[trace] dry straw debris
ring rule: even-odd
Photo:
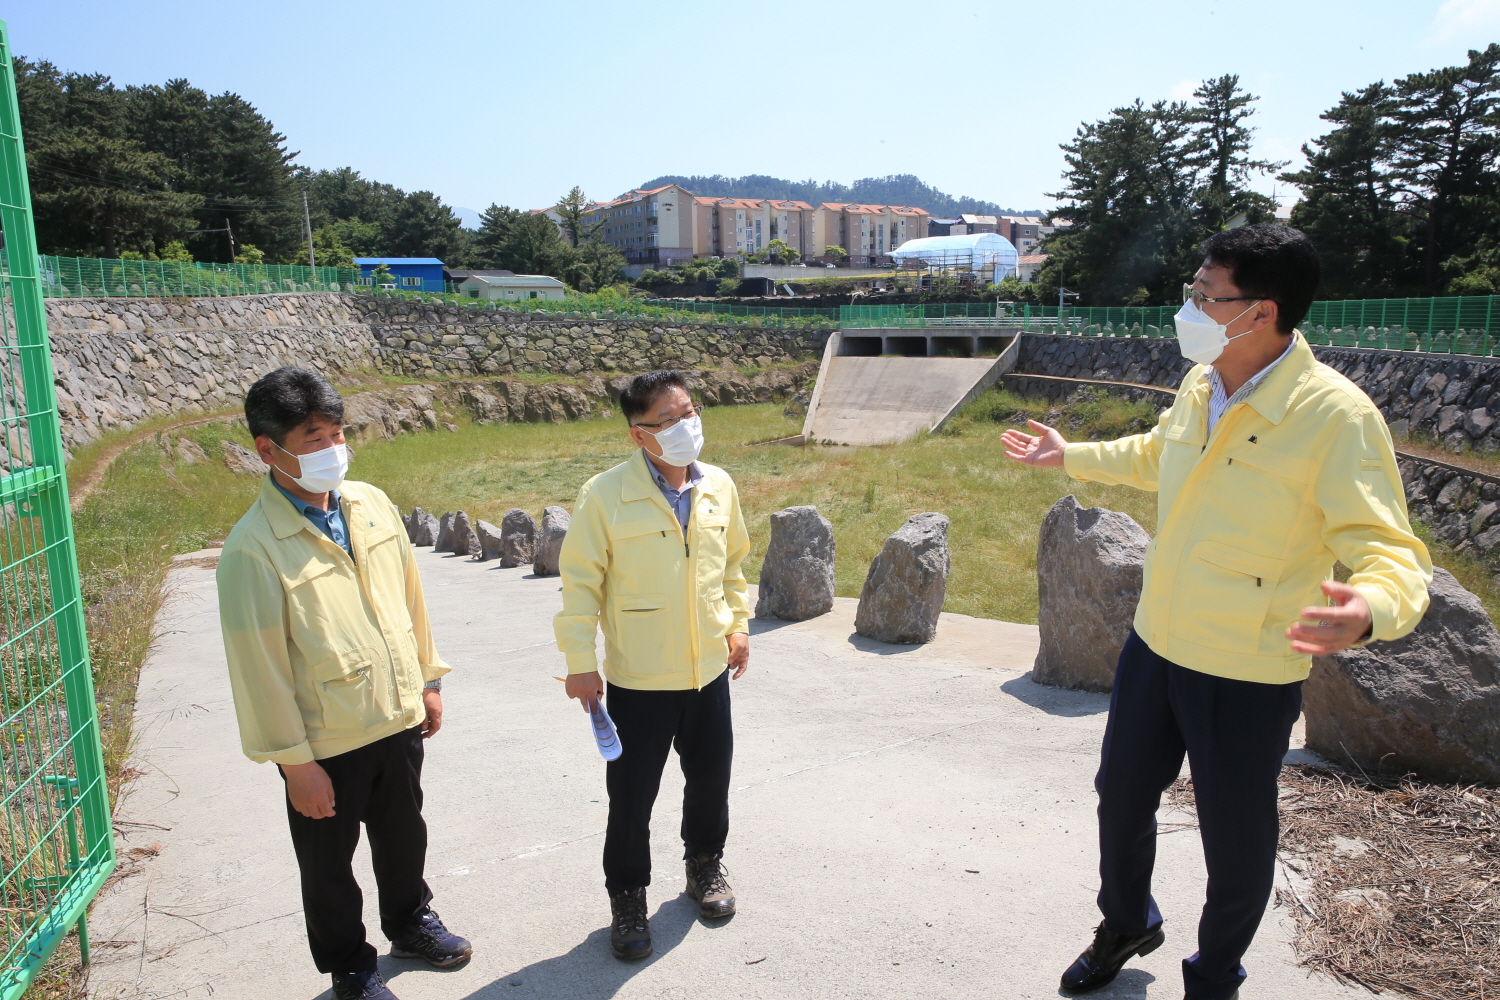
[[[1385,783],[1335,769],[1294,766],[1283,771],[1281,859],[1293,888],[1278,890],[1278,903],[1291,907],[1299,918],[1296,946],[1302,965],[1371,990],[1437,1000],[1500,1000],[1500,788],[1429,785],[1409,777]]]

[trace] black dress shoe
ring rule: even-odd
[[[611,937],[611,948],[615,957],[624,960],[639,960],[649,957],[653,950],[647,915],[646,889],[642,887],[610,896],[612,914]]]
[[[1102,987],[1114,980],[1126,962],[1132,957],[1145,955],[1157,949],[1164,941],[1164,934],[1160,926],[1144,935],[1137,936],[1117,934],[1101,922],[1096,929],[1094,941],[1065,972],[1061,979],[1062,990],[1072,993],[1088,992]]]

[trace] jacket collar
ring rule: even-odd
[[[1258,387],[1244,401],[1272,424],[1279,424],[1312,374],[1318,362],[1304,336],[1298,330],[1295,342],[1291,350],[1275,367]],[[1194,393],[1202,396],[1201,405],[1206,408],[1210,390],[1210,365],[1201,365],[1197,379],[1181,394]]]
[[[279,539],[288,538],[303,530],[315,530],[311,523],[276,485],[269,471],[263,480],[259,500],[274,535]],[[358,496],[345,485],[340,492],[345,504],[358,503]]]
[[[624,472],[621,484],[621,498],[623,502],[659,498],[663,495],[652,477],[648,468],[648,461],[642,451],[638,450],[624,464]],[[717,494],[719,490],[711,466],[707,466],[700,462],[699,466],[703,473],[703,479],[696,489],[699,494]]]
[[[1305,338],[1299,331],[1296,335],[1296,341],[1290,353],[1285,356],[1259,387],[1246,399],[1246,403],[1272,424],[1280,424],[1298,395],[1311,376],[1318,362]]]

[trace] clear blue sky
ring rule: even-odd
[[[1050,205],[1063,162],[1058,148],[1080,124],[1132,100],[1187,96],[1200,79],[1235,72],[1260,100],[1258,151],[1265,158],[1298,160],[1299,145],[1325,128],[1319,117],[1345,89],[1465,60],[1466,51],[1500,40],[1500,0],[1285,0],[1128,3],[1097,0],[900,2],[805,0],[749,3],[470,2],[451,4],[266,0],[262,3],[25,0],[0,4],[16,52],[70,70],[108,73],[121,85],[183,77],[211,92],[236,91],[267,114],[310,168],[353,166],[367,176],[411,190],[431,189],[452,205],[482,209],[493,201],[522,208],[547,206],[576,183],[596,198],[611,197],[660,174],[762,174],[847,182],[865,176],[912,172],[942,190],[1022,208]]]

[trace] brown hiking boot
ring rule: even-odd
[[[732,890],[726,881],[725,874],[720,857],[713,855],[698,855],[685,858],[687,884],[685,892],[700,904],[700,913],[704,918],[713,919],[728,917],[736,913],[736,902]]]
[[[646,889],[642,888],[624,891],[610,896],[612,914],[611,935],[611,948],[615,957],[624,960],[637,960],[649,957],[653,950],[647,915]]]

